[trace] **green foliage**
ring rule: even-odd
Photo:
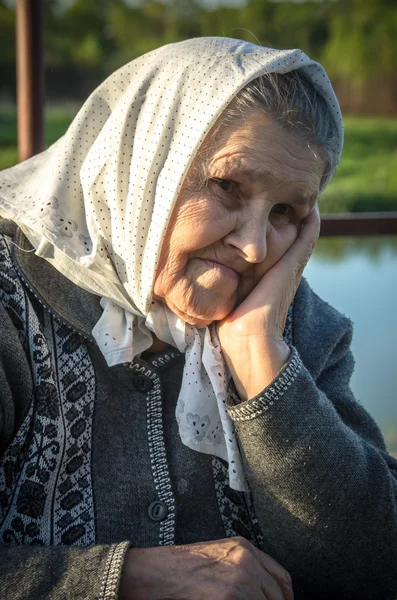
[[[44,0],[44,45],[46,66],[75,66],[83,68],[89,67],[102,70],[108,58],[114,50],[114,45],[110,37],[108,27],[108,13],[110,9],[110,0],[75,0],[62,9],[63,5],[59,0]]]
[[[163,44],[191,37],[215,35],[240,38],[274,47],[299,47],[315,58],[324,61],[331,75],[336,78],[348,78],[357,85],[374,77],[394,76],[397,59],[397,8],[395,0],[314,0],[299,1],[249,0],[240,6],[205,6],[198,0],[144,0],[132,2],[124,0],[43,0],[45,33],[45,52],[46,64],[55,68],[60,65],[94,69],[106,76],[116,66]],[[14,67],[15,52],[14,47],[15,10],[10,3],[0,0],[0,68]]]
[[[345,144],[341,163],[333,180],[322,196],[321,203],[322,211],[326,213],[397,210],[397,119],[361,118],[350,117],[345,119]]]
[[[122,64],[163,44],[195,36],[214,35],[235,37],[274,47],[301,47],[314,58],[323,61],[331,77],[348,82],[352,96],[363,92],[365,83],[377,77],[390,81],[391,94],[397,94],[395,67],[397,63],[397,8],[395,0],[352,0],[294,1],[250,0],[240,7],[224,6],[206,7],[197,0],[142,0],[138,3],[125,0],[44,0],[45,60],[49,72],[59,70],[70,78],[79,74],[75,81],[88,81],[88,89]],[[323,211],[335,212],[397,209],[397,120],[347,119],[345,152],[338,173],[322,198]],[[0,68],[4,81],[10,78],[15,69],[15,10],[10,3],[0,0]],[[15,116],[0,111],[0,167],[4,168],[17,160],[15,148]],[[47,143],[54,141],[66,127],[70,113],[56,118],[49,110],[46,128]]]
[[[395,3],[388,0],[337,0],[334,4],[333,9],[330,13],[330,33],[328,41],[323,50],[323,60],[331,76],[344,76],[356,82],[361,82],[379,75],[395,74],[395,68],[397,57],[397,12]]]
[[[17,139],[17,120],[15,107],[11,105],[0,105],[0,171],[14,165],[18,162]],[[69,105],[49,107],[45,113],[45,145],[49,146],[65,133],[71,121],[74,117],[78,109],[78,105]]]
[[[397,119],[365,118],[350,118],[346,119],[345,148],[339,169],[333,180],[322,196],[320,206],[323,213],[379,211],[397,211]],[[16,115],[14,106],[0,106],[0,170],[11,166],[17,162],[16,138]],[[45,121],[45,141],[48,146],[58,139],[65,131],[77,111],[77,104],[66,106],[51,106],[46,110]]]
[[[0,69],[8,68],[15,65],[15,13],[0,0]]]
[[[102,49],[96,36],[89,32],[81,41],[72,48],[71,53],[71,57],[75,63],[89,67],[98,65],[103,57]]]

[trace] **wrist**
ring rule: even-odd
[[[152,549],[142,548],[130,548],[126,554],[122,570],[119,589],[119,600],[146,600],[152,597],[150,594],[155,586],[155,574],[151,568],[156,557],[152,557]]]
[[[248,339],[239,345],[239,360],[232,361],[226,358],[237,392],[242,402],[255,397],[265,388],[268,387],[282,369],[288,360],[290,355],[290,349],[283,339],[277,339],[259,336],[256,336],[252,339]]]

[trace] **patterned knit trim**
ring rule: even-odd
[[[213,476],[217,501],[220,514],[226,537],[231,537],[240,536],[245,538],[261,550],[264,546],[262,533],[253,508],[251,493],[239,492],[230,488],[229,481],[228,467],[224,461],[217,457],[212,456],[212,464]]]
[[[265,551],[265,547],[263,533],[258,520],[254,507],[253,496],[251,492],[245,492],[244,495],[246,501],[247,511],[250,516],[252,529],[255,537],[255,544],[260,550]]]
[[[54,366],[59,391],[62,427],[64,433],[62,461],[60,465],[54,497],[54,525],[53,544],[89,545],[95,542],[94,506],[91,474],[92,430],[95,395],[95,374],[88,352],[78,335],[61,324],[53,321],[51,316],[54,335],[53,342],[53,356],[57,358]]]
[[[228,407],[229,414],[234,421],[241,421],[250,420],[259,416],[283,396],[286,391],[294,382],[302,368],[303,364],[295,348],[293,348],[289,360],[269,387],[265,391],[264,393],[254,398],[243,403],[239,403],[240,401],[233,392],[230,395],[229,403],[232,405]]]
[[[7,544],[66,545],[90,545],[95,543],[95,535],[91,472],[91,433],[95,387],[94,371],[86,348],[77,334],[53,319],[48,312],[44,312],[44,324],[39,322],[22,285],[13,267],[6,237],[0,236],[0,297],[3,305],[11,317],[30,358],[34,388],[32,403],[18,432],[0,462],[0,539]]]
[[[175,534],[175,519],[176,513],[175,500],[172,489],[165,448],[162,414],[161,390],[159,377],[153,374],[152,379],[154,384],[152,389],[148,395],[147,414],[148,436],[149,450],[152,469],[158,499],[166,504],[168,508],[168,514],[166,519],[160,522],[160,526],[159,545],[173,545]]]
[[[138,363],[132,363],[128,366],[134,371],[147,377],[152,381],[153,387],[147,394],[147,421],[149,452],[154,482],[158,500],[166,504],[168,511],[167,517],[163,521],[159,521],[159,546],[168,545],[173,545],[175,538],[175,530],[176,510],[174,494],[173,494],[166,453],[164,436],[162,404],[160,379],[154,371]]]
[[[285,327],[283,334],[284,341],[285,341],[287,345],[292,346],[293,344],[293,320],[294,300],[289,307],[288,309]]]
[[[172,352],[161,356],[158,358],[154,358],[150,363],[153,367],[158,368],[159,368],[166,365],[173,361],[175,358],[180,356],[180,353],[176,352]]]
[[[121,573],[125,555],[130,546],[130,542],[123,542],[112,546],[109,552],[105,567],[99,596],[97,600],[117,600]]]

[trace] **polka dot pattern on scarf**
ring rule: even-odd
[[[152,344],[151,332],[185,353],[185,369],[176,414],[182,441],[192,449],[218,456],[228,461],[231,487],[242,490],[247,489],[232,422],[226,411],[226,370],[219,345],[208,328],[198,330],[186,324],[167,308],[152,302],[152,289],[161,246],[174,205],[192,160],[214,123],[239,90],[255,78],[267,72],[280,73],[301,69],[327,101],[339,130],[341,149],[343,142],[343,125],[338,103],[324,69],[299,50],[273,50],[235,39],[221,38],[197,38],[159,48],[125,65],[105,80],[85,102],[64,136],[43,153],[0,174],[0,214],[15,221],[23,230],[40,255],[78,285],[102,297],[103,314],[92,332],[109,366],[130,361]]]

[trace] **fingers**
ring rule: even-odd
[[[320,214],[318,203],[316,203],[312,211],[304,221],[303,221],[301,230],[298,239],[300,238],[304,241],[308,243],[312,243],[313,247],[314,247],[318,239],[320,232],[321,223]]]
[[[256,289],[258,294],[258,298],[262,300],[265,296],[269,301],[281,293],[286,300],[285,289],[289,291],[289,300],[291,301],[298,285],[303,271],[311,255],[319,236],[320,228],[320,216],[317,202],[312,211],[302,223],[301,228],[297,237],[290,247],[270,269],[264,270],[261,274],[260,269],[265,267],[265,263],[257,265],[256,276],[256,281],[242,277],[239,288],[237,307]]]
[[[299,234],[288,250],[270,270],[266,273],[262,279],[264,289],[259,289],[260,285],[258,287],[258,292],[262,297],[266,297],[270,305],[279,298],[283,298],[283,305],[287,309],[292,300],[300,281],[304,269],[312,253],[318,238],[320,230],[320,215],[317,203],[310,214],[303,222]]]
[[[287,252],[286,255],[291,255],[292,258],[304,267],[307,263],[311,255],[319,237],[321,221],[318,204],[316,203],[310,215],[303,221],[301,229],[295,242]]]
[[[263,583],[261,588],[263,593],[266,600],[290,600],[290,597],[286,595],[285,591],[278,581],[266,571],[264,569],[263,576]]]
[[[294,598],[291,576],[275,559],[255,548],[254,547],[255,556],[262,566],[278,584],[282,591],[283,595],[281,596],[283,600],[293,600]],[[268,594],[269,600],[273,600],[273,597]],[[276,595],[275,598],[279,599]]]
[[[275,293],[281,289],[285,290],[289,288],[291,298],[287,298],[292,301],[293,296],[299,284],[302,274],[307,263],[310,258],[319,236],[320,228],[320,216],[317,203],[309,216],[303,221],[301,229],[297,238],[273,269],[275,278]]]
[[[294,600],[294,597],[291,578],[287,570],[282,567],[277,561],[267,554],[258,549],[250,542],[244,538],[231,538],[241,546],[250,552],[255,558],[261,569],[262,575],[262,590],[267,600]]]

